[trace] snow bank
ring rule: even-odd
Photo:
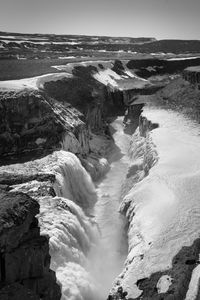
[[[77,66],[84,66],[82,67],[92,66],[97,67],[95,68],[100,69],[99,66],[99,64],[101,64],[105,67],[103,68],[112,68],[113,64],[114,63],[110,60],[106,61],[102,60],[96,60],[92,61],[86,60],[84,61],[76,62],[65,64],[67,65],[63,65],[51,66],[61,71],[72,72],[73,68]]]
[[[41,89],[43,89],[45,83],[51,81],[56,81],[60,80],[64,78],[70,78],[73,76],[72,75],[65,72],[61,72],[63,73],[53,73],[47,74],[40,76],[29,78],[21,79],[17,80],[1,81],[0,82],[0,90],[15,90],[32,89],[36,90]]]
[[[176,61],[187,60],[200,58],[196,56],[194,57],[180,57],[170,58],[166,60],[168,61]]]
[[[98,72],[94,74],[93,75],[94,78],[98,81],[104,84],[105,85],[109,85],[113,87],[118,87],[118,85],[116,81],[116,80],[120,80],[121,78],[122,77],[110,69],[105,69],[107,70],[103,70]]]

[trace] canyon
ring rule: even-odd
[[[199,145],[200,121],[199,108],[199,57],[176,56],[172,58],[152,59],[83,60],[54,65],[54,71],[25,77],[5,78],[0,84],[0,228],[0,300],[36,299],[53,300],[94,300],[173,299],[198,300],[200,296],[199,281],[199,254],[200,250],[199,229]],[[155,40],[144,40],[143,48],[150,47]],[[120,42],[114,41],[119,46]]]

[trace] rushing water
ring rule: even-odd
[[[109,157],[110,165],[110,170],[103,179],[98,183],[97,188],[98,200],[94,210],[95,219],[98,225],[100,232],[100,239],[98,242],[96,247],[92,249],[89,257],[90,261],[90,273],[99,285],[100,299],[106,299],[112,286],[114,279],[119,275],[123,268],[123,264],[126,258],[127,252],[127,245],[126,236],[124,230],[124,221],[119,211],[121,188],[127,172],[129,163],[128,152],[131,136],[124,133],[124,128],[122,118],[117,118],[111,125],[111,130],[113,133],[113,138],[115,143]]]

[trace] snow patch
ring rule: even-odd
[[[44,87],[44,84],[47,82],[52,81],[56,81],[60,80],[64,78],[71,78],[72,76],[71,74],[64,72],[60,73],[53,73],[47,74],[40,76],[30,78],[26,78],[17,80],[1,81],[0,82],[0,90],[15,90],[32,89],[36,90],[45,88]]]
[[[200,57],[177,57],[175,58],[170,58],[166,60],[169,61],[178,61],[185,60],[196,59]]]
[[[93,77],[98,81],[104,84],[105,85],[109,85],[113,87],[118,87],[118,82],[117,84],[116,80],[120,80],[121,78],[122,77],[110,69],[105,69],[107,70],[98,71],[97,73],[93,74]]]
[[[39,145],[45,143],[47,139],[45,138],[37,138],[35,142],[38,146]]]
[[[163,275],[159,280],[156,287],[157,287],[158,293],[158,294],[162,293],[166,293],[168,290],[171,284],[172,284],[172,280],[173,280],[170,276],[166,275]]]

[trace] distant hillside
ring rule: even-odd
[[[67,35],[45,34],[34,34],[14,33],[4,32],[0,31],[0,40],[3,36],[4,39],[12,41],[13,40],[27,40],[32,41],[30,40],[36,41],[37,38],[38,42],[40,40],[48,42],[68,42],[75,41],[78,43],[85,43],[92,44],[92,45],[97,43],[110,44],[110,43],[117,44],[123,43],[126,44],[138,44],[155,41],[157,39],[150,37],[140,37],[136,38],[128,37],[121,37],[103,36],[99,36],[77,35]]]

